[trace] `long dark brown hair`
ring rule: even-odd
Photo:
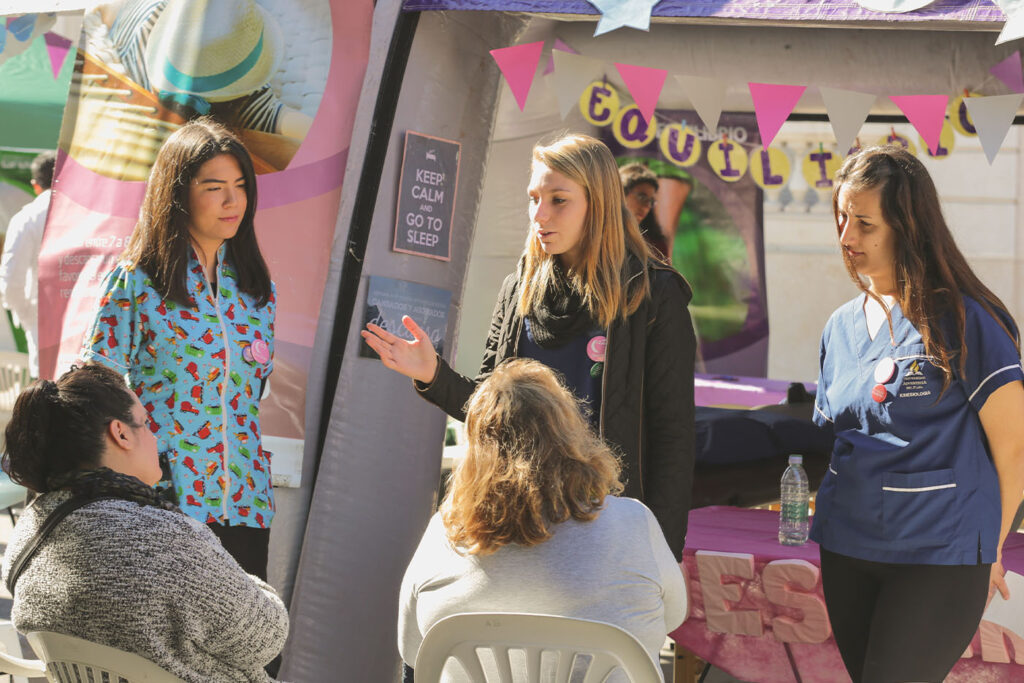
[[[257,184],[251,158],[239,139],[225,127],[211,118],[203,117],[187,123],[169,137],[160,149],[150,174],[138,223],[132,235],[124,256],[133,266],[141,268],[150,277],[161,296],[185,306],[193,305],[187,286],[187,268],[191,247],[189,231],[189,186],[202,164],[221,154],[229,154],[237,160],[244,178],[247,202],[245,211],[235,236],[227,241],[227,254],[237,275],[238,289],[256,298],[258,308],[262,307],[271,297],[271,281],[269,271],[259,249],[255,233],[254,218],[257,202]]]
[[[1013,319],[1002,301],[978,279],[957,246],[944,218],[933,181],[921,161],[900,146],[870,147],[848,157],[836,175],[832,203],[838,235],[842,233],[838,199],[840,190],[845,187],[852,191],[878,190],[883,217],[895,235],[893,273],[899,304],[904,315],[920,333],[926,352],[945,375],[943,390],[948,386],[952,372],[952,358],[959,352],[958,367],[961,375],[965,374],[968,351],[965,339],[965,311],[963,296],[972,297],[992,316],[1020,350],[1019,342],[1005,321]],[[880,298],[869,290],[857,273],[849,255],[844,251],[844,261],[851,278],[866,294],[882,304]],[[947,339],[941,323],[946,316],[952,316],[954,339]],[[887,310],[889,328],[892,333],[892,321]]]

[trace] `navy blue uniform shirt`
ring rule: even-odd
[[[951,361],[955,375],[943,394],[943,374],[926,355],[920,334],[895,304],[891,312],[893,336],[884,322],[873,340],[868,336],[863,294],[839,308],[826,324],[821,341],[820,371],[814,419],[820,426],[831,422],[836,438],[829,469],[818,492],[811,538],[830,551],[870,561],[951,565],[995,562],[1001,516],[998,479],[978,413],[992,392],[1007,383],[1024,379],[1020,358],[1013,340],[976,301],[964,296],[965,316],[966,372],[960,375],[958,354]],[[876,377],[876,368],[891,358],[895,366],[891,378]],[[956,345],[959,337],[948,320],[943,328],[947,342]],[[1011,319],[1003,320],[1015,338],[1018,332]],[[871,393],[881,384],[878,390],[881,401],[874,400]]]

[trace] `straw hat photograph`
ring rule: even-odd
[[[251,94],[268,83],[278,67],[283,50],[282,34],[277,22],[253,0],[168,0],[166,7],[155,22],[145,50],[146,70],[152,86],[157,92],[184,93],[213,102],[222,102]]]

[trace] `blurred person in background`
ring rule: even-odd
[[[38,356],[38,264],[42,238],[49,206],[56,159],[56,152],[47,151],[38,155],[31,164],[32,186],[37,196],[14,216],[8,226],[0,259],[0,294],[5,308],[11,311],[14,323],[22,327],[28,349],[30,373],[32,377],[39,377]]]

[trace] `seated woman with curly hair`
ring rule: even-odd
[[[55,631],[141,655],[189,683],[265,682],[271,680],[263,669],[283,648],[289,626],[285,606],[270,586],[243,571],[206,525],[185,515],[178,507],[161,499],[152,485],[161,478],[156,435],[151,431],[146,410],[118,372],[101,365],[89,364],[72,369],[55,381],[41,380],[21,392],[5,433],[7,447],[1,462],[13,480],[40,494],[25,510],[15,528],[3,560],[2,578],[14,597],[11,618],[19,632]]]
[[[621,489],[618,461],[606,445],[592,432],[575,399],[548,367],[536,361],[516,359],[500,365],[475,391],[467,407],[467,452],[453,473],[450,489],[438,513],[433,517],[405,574],[401,589],[398,628],[400,653],[407,664],[413,665],[424,634],[439,620],[460,612],[530,612],[611,622],[636,636],[656,663],[666,635],[682,622],[686,614],[685,581],[652,512],[636,499],[614,497]]]

